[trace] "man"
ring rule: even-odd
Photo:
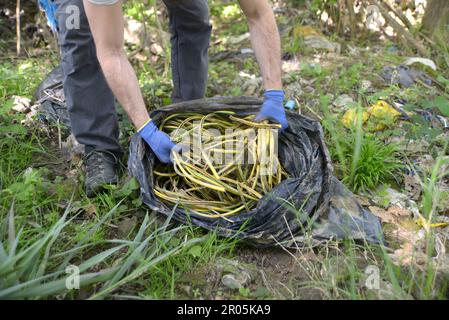
[[[169,163],[171,150],[176,146],[167,135],[159,131],[149,117],[138,83],[136,75],[127,58],[124,49],[124,23],[121,0],[54,0],[57,6],[58,33],[62,56],[62,64],[64,72],[64,86],[73,132],[78,141],[86,146],[86,189],[88,197],[94,194],[105,184],[113,184],[117,182],[116,164],[117,155],[120,151],[118,140],[118,126],[114,100],[115,96],[130,118],[139,133],[156,155],[161,162]],[[169,12],[172,52],[173,102],[202,98],[206,87],[208,62],[207,53],[211,31],[208,11],[207,0],[164,0]],[[260,112],[256,117],[256,122],[267,119],[280,123],[284,130],[288,125],[283,107],[284,94],[282,90],[280,40],[273,12],[267,0],[239,0],[241,7],[248,20],[253,48],[260,67],[266,92],[264,103]],[[66,8],[75,5],[80,9],[80,29],[69,28],[66,22],[72,12]]]

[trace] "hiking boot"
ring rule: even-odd
[[[118,184],[117,166],[118,168],[118,159],[116,155],[109,151],[105,150],[91,150],[85,157],[84,161],[86,169],[86,181],[85,179],[86,194],[88,197],[92,197],[103,190],[106,185]]]

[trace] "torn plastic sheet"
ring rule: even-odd
[[[381,72],[381,76],[389,85],[395,84],[399,84],[405,87],[409,87],[417,83],[421,82],[427,85],[432,85],[432,78],[425,73],[421,71],[416,70],[404,65],[400,65],[396,67],[384,67]]]
[[[42,121],[54,124],[60,124],[65,133],[71,133],[71,128],[70,119],[63,88],[63,71],[61,66],[58,66],[53,69],[41,83],[35,91],[33,98],[33,104],[38,105],[38,118]],[[119,123],[125,120],[123,109],[119,108],[116,102],[116,109]]]
[[[58,66],[49,73],[36,90],[33,97],[33,102],[39,106],[38,111],[39,119],[51,123],[58,123],[63,125],[68,130],[70,130],[70,121],[65,99],[63,88],[63,74],[62,67]]]

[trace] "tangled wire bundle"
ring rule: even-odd
[[[218,111],[205,115],[193,113],[174,114],[166,118],[160,126],[161,130],[171,135],[172,139],[183,146],[184,151],[181,156],[177,151],[172,151],[173,166],[160,165],[154,172],[157,177],[154,186],[154,193],[164,202],[182,207],[189,212],[203,217],[227,219],[243,210],[250,211],[260,199],[287,176],[277,156],[277,132],[280,126],[276,124],[256,123],[251,121],[254,116],[248,116],[244,118],[235,117],[233,111]]]
[[[311,243],[318,244],[327,239],[341,239],[348,238],[368,240],[377,243],[382,242],[382,232],[378,219],[358,204],[351,192],[333,176],[330,157],[324,142],[323,133],[319,123],[298,113],[286,112],[289,128],[279,134],[278,144],[277,161],[271,156],[272,164],[281,169],[273,173],[270,181],[270,175],[256,175],[257,169],[249,162],[229,164],[233,161],[215,161],[221,155],[234,155],[242,154],[246,157],[254,153],[254,146],[261,151],[265,149],[268,156],[267,166],[259,165],[259,170],[270,166],[270,140],[261,132],[276,128],[271,125],[251,123],[252,117],[260,111],[263,100],[246,97],[215,97],[213,98],[182,102],[154,110],[150,115],[156,125],[177,137],[177,141],[194,150],[193,155],[174,156],[174,166],[162,166],[152,151],[137,133],[131,140],[128,164],[130,174],[138,180],[143,203],[153,210],[184,224],[190,224],[214,231],[221,236],[245,239],[258,246],[281,245],[294,248]],[[221,137],[217,143],[227,139],[235,141],[236,130],[227,131],[228,127],[254,131],[254,135],[249,134],[238,147],[230,148],[226,145],[214,146],[213,137]],[[215,150],[205,157],[195,152],[199,129],[207,136],[201,141],[199,150]],[[190,140],[184,141],[183,136],[189,136]],[[207,159],[212,162],[212,170]],[[278,130],[272,130],[274,136]],[[218,179],[214,174],[213,169],[218,175]]]

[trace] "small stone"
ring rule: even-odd
[[[361,89],[365,91],[367,91],[371,89],[372,89],[372,82],[368,80],[362,80],[361,85]]]
[[[159,55],[163,55],[164,51],[162,47],[157,43],[153,43],[150,47],[151,52],[154,54]]]
[[[222,277],[222,284],[226,287],[230,289],[239,289],[245,287],[251,280],[251,278],[249,274],[245,272],[241,272],[241,273],[237,275],[231,274],[227,274]]]
[[[15,96],[13,96],[14,101],[13,103],[12,110],[18,113],[26,113],[30,111],[30,99],[25,97]]]
[[[333,105],[339,108],[347,109],[349,107],[353,104],[355,103],[352,97],[346,94],[344,94],[339,96],[334,100]]]
[[[325,38],[321,36],[307,36],[309,37],[305,37],[304,42],[307,48],[320,49],[326,50],[330,52],[340,53],[341,51],[341,45],[338,43],[330,41]]]
[[[242,288],[251,283],[257,276],[257,271],[250,266],[246,264],[241,263],[238,261],[224,258],[220,258],[217,262],[217,266],[221,271],[223,275],[221,279],[222,284],[226,287],[230,289],[237,289]]]
[[[232,289],[238,289],[242,287],[242,286],[237,280],[234,275],[230,274],[229,274],[222,276],[222,284],[226,287]]]

